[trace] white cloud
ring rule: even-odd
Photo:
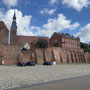
[[[18,4],[18,0],[2,0],[2,1],[4,4],[10,6],[8,7],[15,6]]]
[[[45,35],[50,37],[54,32],[59,32],[63,30],[68,29],[73,30],[80,26],[81,25],[77,22],[76,22],[73,24],[71,24],[71,21],[66,19],[66,17],[62,14],[58,14],[58,17],[53,19],[48,19],[48,20],[47,24],[44,24],[41,29],[37,29],[39,30],[35,33],[38,35]]]
[[[61,4],[67,7],[72,8],[80,12],[83,8],[87,8],[90,4],[90,0],[50,0],[50,4],[61,3],[63,3]]]
[[[79,36],[82,42],[90,42],[90,23],[88,23],[85,27],[81,28],[81,30],[74,36]]]
[[[51,9],[45,8],[39,12],[42,14],[47,14],[51,15],[54,14],[55,10],[56,12],[56,7],[55,9]]]
[[[57,3],[58,0],[50,0],[50,4],[54,4]]]
[[[78,11],[81,11],[84,7],[88,7],[90,5],[90,1],[88,0],[62,0],[62,4],[64,5],[68,5],[67,6],[72,8]]]
[[[29,35],[34,36],[32,35],[41,36],[49,36],[49,37],[55,32],[59,32],[66,29],[74,30],[75,29],[78,27],[79,27],[80,24],[77,22],[76,22],[72,24],[71,25],[71,20],[67,20],[65,16],[62,14],[58,14],[58,17],[53,19],[48,19],[47,23],[41,26],[42,27],[31,26],[31,22],[32,16],[31,15],[27,15],[23,16],[21,11],[18,11],[16,8],[15,12],[16,10],[17,24],[18,28],[17,32],[18,30],[18,35]],[[5,13],[2,11],[0,11],[0,20],[3,20],[5,22],[9,29],[10,29],[11,25],[14,12],[14,11],[15,10],[11,9],[9,10]]]
[[[17,23],[18,28],[17,32],[18,30],[18,35],[34,35],[33,32],[30,31],[30,24],[32,16],[30,15],[26,16],[28,15],[22,16],[22,12],[17,10],[16,8],[15,13],[16,11]],[[5,13],[2,11],[0,11],[0,20],[3,20],[10,30],[10,28],[12,23],[14,12],[14,11],[15,10],[11,9],[9,10]]]

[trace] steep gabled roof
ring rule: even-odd
[[[65,33],[60,33],[54,32],[53,36],[55,34],[60,37],[60,36],[64,35],[62,36],[69,39],[75,39],[75,40],[79,38],[77,36],[77,38],[73,36],[64,34]]]
[[[0,21],[0,29],[4,28],[5,29],[9,31],[7,27],[3,21]]]
[[[42,39],[46,39],[49,43],[49,38],[48,37],[44,37],[34,36],[17,36],[17,44],[21,45],[23,43],[29,43],[27,44],[31,45],[32,41],[42,38]]]
[[[73,39],[78,39],[73,36],[65,35],[66,38]]]

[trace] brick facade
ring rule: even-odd
[[[77,50],[80,49],[80,38],[78,38],[80,37],[76,38],[73,36],[68,35],[61,33],[54,33],[51,37],[49,41],[49,44],[52,48],[54,45],[54,43],[58,43],[58,46],[64,48],[69,49],[73,49],[73,51],[77,49]]]
[[[29,50],[27,51],[21,51],[22,59],[22,61],[26,63],[27,62],[31,60],[31,55]]]
[[[34,36],[18,36],[17,34],[17,45],[22,46],[24,42],[25,43],[29,43],[27,44],[32,48],[36,47],[35,46],[35,44],[38,40],[43,39],[47,40],[49,44],[49,38],[48,37],[44,37]]]
[[[62,63],[89,63],[90,61],[90,53],[85,53],[81,50],[77,51],[70,51],[66,49],[62,48],[58,48],[54,47],[45,49],[38,49],[27,51],[23,51],[21,52],[19,47],[14,45],[6,45],[1,48],[3,49],[0,49],[0,65],[3,59],[4,61],[4,63],[7,64],[16,64],[20,61],[28,62],[28,61],[32,60],[37,64],[43,64],[45,60],[46,61],[56,61],[56,63],[59,63],[57,64]]]
[[[3,45],[2,48],[3,52],[2,53],[1,61],[4,61],[4,64],[17,64],[19,61],[19,56],[21,53],[20,48],[16,45]]]
[[[90,62],[89,58],[90,60],[90,54],[88,53],[84,53],[83,50],[81,50],[73,51],[58,47],[59,48],[53,47],[52,48],[42,49],[35,49],[35,52],[32,52],[31,51],[31,55],[33,53],[34,57],[34,59],[33,59],[36,63],[37,64],[43,64],[44,61],[56,61],[56,63],[86,63]],[[31,59],[32,61],[32,58]]]
[[[9,31],[3,21],[0,21],[0,45],[7,45],[8,44],[9,32]]]
[[[1,66],[2,62],[3,50],[1,46],[0,47],[0,64]]]

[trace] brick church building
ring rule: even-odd
[[[39,39],[46,39],[49,43],[49,38],[48,37],[44,37],[34,36],[23,36],[17,35],[17,29],[16,16],[14,11],[14,13],[13,20],[10,31],[10,44],[13,45],[19,45],[21,47],[23,45],[25,44],[23,43],[28,43],[29,47],[30,45],[30,48],[33,42],[34,41],[35,41]]]

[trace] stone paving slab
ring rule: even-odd
[[[90,64],[59,64],[61,65],[46,66],[38,65],[34,67],[25,67],[9,66],[0,66],[0,90],[3,89],[1,90],[5,89],[12,88],[25,86],[35,84],[46,82],[48,82],[52,81],[65,79],[69,78],[82,76],[86,75],[90,75]]]

